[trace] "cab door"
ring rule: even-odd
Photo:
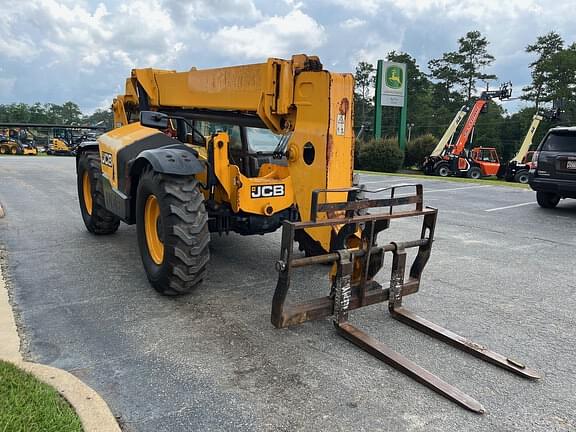
[[[480,167],[482,171],[483,176],[496,176],[500,168],[500,164],[496,149],[492,148],[481,148],[476,154],[475,162],[477,162]]]

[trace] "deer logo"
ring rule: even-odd
[[[390,66],[386,71],[386,84],[389,88],[396,89],[400,89],[403,84],[403,71],[400,67],[396,66]]]

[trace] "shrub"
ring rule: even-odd
[[[373,139],[358,146],[358,165],[363,169],[371,171],[388,172],[395,172],[402,166],[403,158],[403,153],[399,148],[397,139],[386,138],[388,139]]]
[[[404,166],[409,167],[415,166],[421,168],[425,157],[429,155],[437,144],[439,140],[432,134],[428,133],[411,140],[407,145]]]

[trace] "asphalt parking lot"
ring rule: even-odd
[[[528,381],[474,358],[391,319],[383,303],[351,313],[351,322],[481,402],[488,409],[484,416],[469,413],[338,337],[328,319],[278,331],[270,323],[270,305],[277,276],[273,266],[279,255],[279,235],[212,237],[209,275],[203,286],[190,296],[175,299],[158,296],[148,284],[140,262],[134,227],[123,225],[113,237],[94,237],[85,230],[78,210],[74,158],[40,157],[1,157],[0,162],[0,199],[8,213],[0,222],[0,255],[16,312],[27,359],[62,368],[81,378],[104,397],[126,431],[328,431],[576,431],[576,200],[563,200],[555,211],[537,207],[534,192],[518,188],[450,182],[423,177],[426,204],[440,209],[435,243],[419,294],[405,298],[406,305],[426,318],[533,367],[545,375],[541,381]],[[382,233],[382,242],[419,236],[419,221],[393,222],[390,230]],[[298,279],[310,293],[325,294],[329,288],[321,268]],[[416,180],[398,177],[362,174],[362,182],[374,188]]]

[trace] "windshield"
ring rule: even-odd
[[[274,133],[267,129],[255,128],[250,127],[246,127],[246,135],[250,152],[255,152],[272,153],[276,148],[282,137],[282,135],[278,135]]]
[[[557,131],[549,134],[543,144],[542,149],[544,151],[567,152],[576,152],[576,132],[568,131]]]

